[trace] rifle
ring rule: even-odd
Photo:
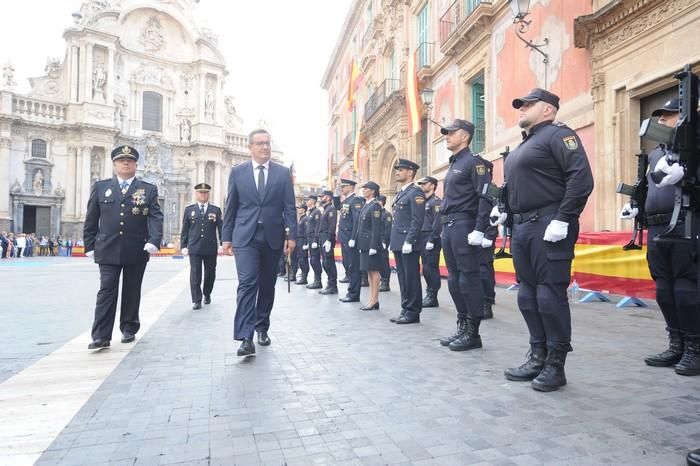
[[[637,163],[637,179],[634,185],[629,185],[622,182],[617,184],[616,192],[630,197],[630,205],[632,209],[637,208],[638,212],[634,220],[634,227],[630,241],[622,247],[625,250],[637,250],[642,249],[645,224],[644,223],[644,211],[648,187],[648,180],[646,174],[649,163],[648,155],[642,147],[640,152],[634,155],[638,158]]]
[[[285,259],[287,271],[287,283],[288,293],[291,293],[291,282],[292,276],[297,271],[292,271],[291,264],[291,250],[288,246],[289,234],[289,229],[288,226],[285,230],[285,243],[287,246],[286,258]]]
[[[669,225],[665,231],[652,240],[657,241],[689,241],[694,240],[693,231],[693,211],[699,208],[696,197],[698,185],[697,173],[700,155],[698,151],[698,129],[699,129],[697,109],[700,98],[700,82],[688,63],[682,72],[676,73],[673,77],[679,80],[679,118],[675,128],[668,128],[650,119],[646,119],[642,124],[640,130],[640,136],[649,138],[661,144],[666,152],[666,159],[669,165],[679,163],[686,171],[681,181],[675,185],[675,205]],[[672,235],[682,212],[685,216],[683,236]],[[651,175],[652,180],[657,183],[664,177],[666,173],[654,171]],[[690,204],[692,197],[694,206]]]
[[[506,146],[504,151],[499,154],[503,157],[504,184],[500,188],[493,183],[484,186],[482,194],[488,198],[494,206],[496,204],[501,212],[509,210],[508,205],[507,190],[505,178],[505,165],[506,159],[510,152],[509,146]],[[507,258],[513,258],[510,253],[505,252],[506,247],[512,237],[512,220],[510,214],[504,225],[504,232],[502,244],[498,251],[495,252],[494,259]]]

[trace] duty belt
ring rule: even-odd
[[[441,215],[440,220],[441,224],[451,224],[459,220],[471,219],[475,219],[476,215],[475,213],[461,212],[454,213],[446,214]]]
[[[551,205],[530,211],[519,213],[513,214],[513,224],[519,224],[534,221],[543,216],[551,214],[558,212],[559,208],[559,204],[551,204]]]
[[[672,217],[672,213],[662,213],[664,214],[645,215],[646,225],[650,226],[661,225],[663,224],[668,225],[670,222]],[[685,210],[681,208],[678,218],[678,223],[684,223],[685,217]]]

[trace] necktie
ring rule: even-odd
[[[265,180],[264,171],[265,167],[262,165],[260,165],[256,168],[259,170],[257,188],[258,186],[258,192],[261,198],[261,200],[264,195],[265,189]]]
[[[205,212],[204,205],[200,205],[200,216],[202,216],[203,217]]]
[[[127,192],[129,184],[127,181],[122,181],[121,186],[120,184],[122,194],[124,194]]]

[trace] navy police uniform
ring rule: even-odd
[[[441,234],[440,212],[441,198],[433,193],[430,197],[426,198],[425,207],[425,215],[422,228],[423,246],[421,255],[422,273],[426,283],[426,296],[422,304],[423,307],[438,307],[437,294],[441,286],[441,280],[439,268],[439,263],[441,248],[440,234]],[[438,181],[434,177],[426,176],[418,182],[419,186],[425,183],[432,183],[436,188]],[[425,247],[427,243],[432,243],[433,247],[430,251]]]
[[[383,267],[382,253],[383,249],[382,244],[383,225],[381,219],[382,207],[376,199],[372,199],[362,206],[359,216],[356,239],[356,247],[360,252],[360,261],[359,268],[363,271],[381,271]],[[374,249],[377,253],[372,255],[368,254],[370,249]]]
[[[487,247],[482,247],[479,251],[480,275],[484,295],[483,312],[483,319],[488,319],[493,318],[493,312],[492,307],[495,302],[495,271],[494,267],[495,241],[498,235],[498,227],[488,225],[484,235],[485,239],[491,241],[491,245]],[[483,159],[479,154],[479,157],[482,161],[491,175],[493,174],[493,165],[490,161]]]
[[[297,244],[299,245],[296,249],[298,268],[301,269],[301,277],[296,282],[297,285],[303,285],[307,284],[307,279],[309,271],[309,256],[308,249],[304,249],[303,245],[307,244],[307,239],[308,217],[306,213],[307,207],[303,204],[297,207],[305,212],[299,217],[297,233]],[[296,267],[295,269],[294,268],[296,274]]]
[[[123,273],[121,298],[120,329],[125,343],[132,341],[140,327],[139,314],[142,280],[150,254],[143,248],[148,244],[157,249],[161,243],[163,227],[163,216],[158,201],[158,187],[134,177],[127,187],[121,188],[127,180],[120,181],[116,176],[110,179],[100,180],[93,185],[88,202],[83,235],[86,252],[94,251],[94,260],[100,267],[100,288],[97,295],[90,350],[109,346],[115,319],[120,277]],[[115,148],[111,155],[113,161],[123,158],[138,160],[139,153],[129,145]]]
[[[307,218],[306,242],[309,258],[310,266],[314,273],[314,281],[310,284],[306,285],[308,289],[315,289],[322,288],[321,281],[321,275],[322,271],[320,251],[321,246],[318,241],[318,230],[321,219],[321,210],[316,206],[309,210]],[[315,201],[317,200],[317,195],[310,195],[309,198]],[[317,244],[315,248],[313,247],[314,243]]]
[[[381,216],[383,230],[382,237],[382,251],[381,249],[383,267],[380,272],[380,292],[390,291],[390,281],[391,269],[389,259],[389,247],[391,236],[391,232],[393,221],[392,214],[383,206]],[[384,206],[386,202],[386,196],[380,195],[378,199],[381,205]]]
[[[420,254],[423,244],[421,231],[425,214],[425,196],[421,189],[416,185],[412,183],[402,188],[397,194],[393,204],[393,221],[389,248],[394,254],[401,297],[401,314],[397,320],[418,321],[422,308],[422,288],[420,276]],[[394,168],[406,168],[418,171],[419,165],[409,160],[400,159]],[[405,242],[412,246],[412,252],[403,255],[402,248]]]
[[[320,292],[323,294],[337,294],[337,271],[334,254],[336,238],[337,211],[331,200],[324,206],[318,229],[318,243],[320,250],[322,261],[322,266],[327,276],[327,282],[326,287]],[[327,252],[323,246],[326,241],[331,242],[330,251]],[[323,191],[322,195],[333,197],[332,191]]]
[[[209,304],[216,276],[216,271],[218,252],[221,243],[221,235],[223,218],[221,208],[208,203],[204,204],[195,203],[186,207],[184,211],[181,233],[181,249],[187,248],[190,262],[190,286],[192,301],[197,309],[201,304],[204,295],[205,304]],[[196,184],[194,189],[199,192],[207,192],[211,191],[211,186],[205,183]],[[202,285],[202,266],[204,270],[204,279]]]
[[[338,223],[338,235],[341,246],[342,256],[348,282],[348,289],[346,297],[346,301],[358,301],[360,296],[361,275],[359,267],[360,257],[359,251],[356,244],[352,248],[348,244],[353,237],[353,232],[356,231],[361,209],[365,202],[363,198],[351,192],[342,202]],[[357,182],[347,179],[341,179],[341,185],[350,185],[355,186]]]

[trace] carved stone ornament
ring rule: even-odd
[[[168,89],[173,89],[173,81],[169,75],[163,67],[148,63],[144,63],[142,62],[136,70],[132,74],[131,79],[139,83],[156,85]]]
[[[605,74],[601,72],[593,74],[592,78],[591,89],[591,93],[594,103],[600,102],[604,100],[605,94]]]
[[[159,19],[155,16],[151,16],[148,21],[146,26],[141,35],[140,41],[146,51],[150,53],[155,53],[161,50],[165,42],[165,40],[161,32],[162,27]]]
[[[47,63],[45,67],[45,72],[49,78],[53,79],[57,79],[60,75],[61,71],[61,62],[59,58],[55,58],[49,57],[47,59]]]

